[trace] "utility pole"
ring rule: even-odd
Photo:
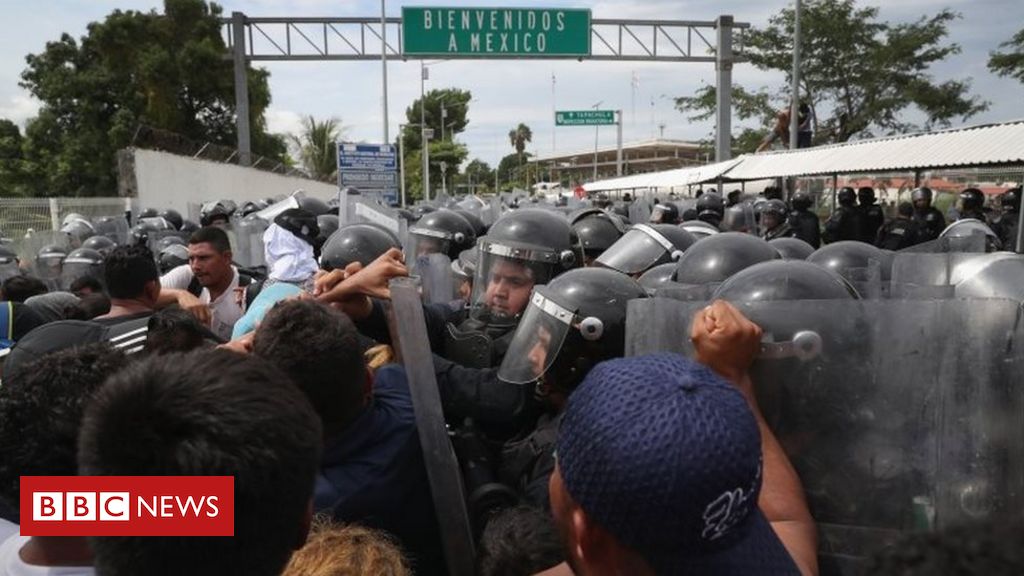
[[[731,120],[733,55],[732,48],[732,32],[734,20],[731,15],[722,15],[716,20],[717,36],[716,67],[716,163],[731,159]]]
[[[616,166],[616,176],[622,176],[623,162],[623,143],[622,139],[623,129],[623,114],[621,109],[616,111],[617,119],[617,143]]]
[[[398,137],[399,141],[399,161],[401,193],[401,205],[403,208],[407,206],[406,197],[406,184],[405,175],[404,152],[404,131],[408,124],[400,124]]]
[[[426,123],[425,120],[425,81],[428,77],[428,69],[421,60],[421,148],[422,170],[422,180],[424,195],[424,201],[429,200],[429,190],[430,192],[428,158],[429,154]]]
[[[598,175],[598,154],[599,132],[599,125],[595,125],[595,143],[593,163],[593,181],[597,181]],[[593,110],[597,110],[600,105],[604,102],[600,101],[592,106]]]
[[[250,113],[247,80],[247,60],[245,50],[245,14],[241,12],[232,12],[232,28],[236,118],[237,126],[237,141],[239,157],[239,166],[250,166],[251,160]]]
[[[798,146],[798,136],[799,122],[798,118],[799,108],[799,97],[800,63],[801,59],[800,48],[800,38],[801,0],[795,0],[794,28],[793,49],[791,98],[792,96],[790,115],[790,139],[789,146],[790,150],[796,150]]]
[[[382,89],[383,127],[383,139],[382,143],[389,144],[388,108],[387,59],[387,38],[386,31],[387,27],[385,9],[385,0],[381,0],[381,28],[382,48],[381,52],[382,72]]]

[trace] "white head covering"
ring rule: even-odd
[[[277,281],[301,284],[306,282],[314,276],[318,269],[312,246],[308,243],[276,224],[271,224],[263,236],[265,251],[265,257],[269,270],[269,279]]]

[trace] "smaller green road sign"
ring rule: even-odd
[[[402,46],[404,55],[479,58],[514,57],[518,58],[575,57],[590,56],[591,14],[589,9],[549,9],[438,7],[402,7]]]
[[[556,111],[556,126],[583,126],[606,125],[612,125],[616,124],[615,117],[615,111],[611,110],[583,110],[579,111]]]

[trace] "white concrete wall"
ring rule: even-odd
[[[231,199],[238,203],[291,193],[298,189],[304,190],[307,196],[318,198],[325,201],[337,195],[337,186],[302,178],[290,177],[255,169],[191,158],[158,151],[135,149],[134,154],[134,168],[137,197],[136,205],[142,208],[175,209],[185,215],[189,215],[189,204],[199,204],[216,199]]]

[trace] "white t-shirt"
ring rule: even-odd
[[[21,549],[31,538],[16,533],[0,543],[0,576],[95,576],[94,568],[89,566],[55,567],[30,565],[24,562],[19,555]]]
[[[230,340],[234,324],[242,317],[245,311],[245,288],[239,286],[239,272],[232,266],[233,276],[230,286],[215,301],[211,302],[209,290],[204,287],[198,297],[200,301],[210,306],[212,320],[211,325],[212,332],[225,340]],[[187,290],[194,276],[189,265],[185,264],[171,270],[161,277],[161,286],[165,288]]]

